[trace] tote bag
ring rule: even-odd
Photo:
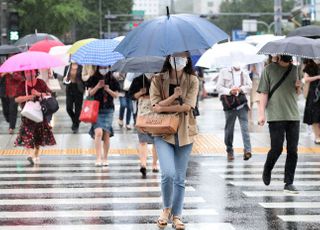
[[[39,101],[27,101],[25,104],[25,105],[21,112],[21,115],[37,123],[39,123],[43,121],[43,114],[41,106]],[[27,84],[27,83],[25,83],[26,94],[28,97]]]

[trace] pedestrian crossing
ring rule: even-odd
[[[138,230],[158,229],[155,223],[161,211],[161,204],[160,173],[148,172],[146,180],[142,178],[139,169],[139,161],[131,156],[111,156],[108,167],[94,167],[95,160],[92,156],[78,157],[74,156],[60,157],[45,156],[41,157],[41,165],[30,167],[23,156],[15,156],[13,157],[6,157],[0,160],[0,229],[18,229],[29,230],[44,229],[99,229],[118,230],[123,229]],[[188,230],[216,230],[235,230],[234,226],[220,218],[220,210],[207,204],[206,200],[197,190],[194,185],[187,178],[183,216]],[[171,224],[166,228],[171,229]],[[151,165],[150,159],[147,164]]]
[[[255,202],[258,207],[262,207],[266,212],[273,215],[284,224],[296,223],[298,227],[292,229],[320,229],[320,160],[316,161],[314,157],[305,156],[298,163],[296,171],[294,184],[299,191],[299,194],[288,194],[283,191],[284,185],[283,181],[284,175],[285,156],[282,156],[272,172],[271,185],[265,186],[262,181],[262,175],[264,162],[265,158],[253,159],[247,162],[241,161],[230,162],[224,161],[209,161],[201,163],[201,167],[206,167],[211,173],[217,175],[225,181],[228,185],[241,190],[242,193],[247,200]],[[309,226],[318,226],[314,228]]]

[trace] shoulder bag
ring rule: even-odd
[[[179,124],[179,113],[157,113],[153,112],[151,103],[150,98],[143,97],[138,100],[138,110],[136,122],[136,127],[140,132],[154,134],[152,135],[173,134],[177,133]],[[163,82],[161,81],[161,98],[165,99],[163,87]]]

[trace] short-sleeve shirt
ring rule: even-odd
[[[93,88],[98,84],[99,80],[101,80],[105,79],[105,84],[110,86],[108,87],[113,91],[118,91],[119,93],[120,87],[118,82],[111,74],[107,74],[107,76],[98,75],[94,75],[90,77],[87,83],[87,85],[89,88]],[[100,111],[106,109],[114,109],[114,106],[113,97],[109,94],[102,88],[98,90],[94,96],[94,99],[99,101],[100,103],[99,109]]]
[[[299,121],[300,118],[297,101],[298,97],[296,90],[295,84],[297,77],[297,67],[293,65],[293,67],[289,74],[285,80],[274,93],[268,102],[266,109],[267,113],[267,118],[268,122],[277,121]],[[269,94],[271,90],[282,77],[288,68],[289,67],[283,67],[276,63],[271,63],[263,71],[257,92],[262,93]]]

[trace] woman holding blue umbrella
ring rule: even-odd
[[[168,221],[172,216],[172,224],[174,229],[186,229],[181,219],[185,189],[185,180],[187,168],[193,144],[194,137],[197,133],[196,121],[192,111],[196,105],[199,82],[192,69],[192,63],[189,52],[182,52],[167,57],[164,67],[161,74],[153,78],[150,90],[150,100],[156,113],[179,113],[179,127],[176,134],[169,135],[155,136],[154,141],[160,164],[161,172],[161,188],[163,200],[163,210],[157,222],[158,227],[163,228],[167,225]]]
[[[109,67],[98,66],[96,71],[93,76],[88,79],[87,85],[89,88],[89,96],[93,97],[100,102],[99,108],[99,112],[97,122],[92,124],[91,128],[89,133],[95,142],[96,156],[96,166],[108,166],[107,158],[110,145],[110,139],[113,135],[113,131],[112,126],[114,110],[114,104],[113,100],[118,97],[118,93],[120,89],[119,83],[117,81],[112,75]],[[102,152],[102,141],[103,143],[103,155]]]

